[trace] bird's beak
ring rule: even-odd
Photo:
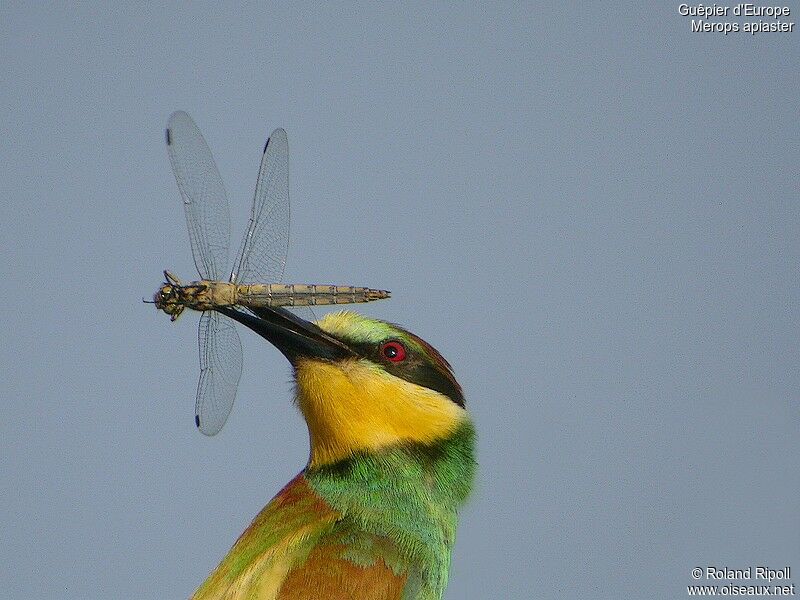
[[[298,359],[313,358],[333,361],[356,357],[355,352],[342,342],[326,333],[316,325],[299,317],[287,310],[279,308],[264,308],[252,309],[257,316],[231,308],[220,308],[219,311],[249,328],[272,344],[285,355],[292,364],[296,365]]]

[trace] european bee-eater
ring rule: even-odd
[[[433,347],[415,335],[395,325],[349,312],[333,313],[314,324],[281,309],[256,309],[255,316],[233,309],[220,310],[267,339],[285,355],[293,366],[296,383],[296,400],[309,430],[310,457],[306,467],[275,496],[250,524],[220,564],[197,591],[193,599],[304,600],[440,600],[446,587],[459,510],[470,492],[475,470],[473,425],[464,405],[464,396],[449,364]]]

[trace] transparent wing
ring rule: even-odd
[[[290,218],[289,209],[288,165],[288,142],[286,132],[282,129],[275,129],[267,141],[260,166],[249,224],[238,256],[229,280],[239,283],[266,283],[282,281],[288,247]]]
[[[183,201],[194,262],[201,277],[210,280],[223,280],[229,265],[230,220],[228,202],[222,180],[209,148],[196,125],[187,113],[179,111],[172,114],[168,121],[166,133],[168,152],[172,167]]]
[[[242,370],[242,349],[240,340],[233,320],[226,316],[215,311],[206,311],[201,316],[198,332],[201,371],[198,385],[196,403],[196,425],[203,434],[212,436],[219,432],[224,425],[231,411]]]
[[[312,321],[313,322],[318,320],[316,315],[313,310],[310,306],[300,306],[298,307],[289,307],[289,311],[290,310],[299,316],[308,321]]]

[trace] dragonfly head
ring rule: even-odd
[[[185,308],[183,298],[181,291],[182,286],[179,280],[174,275],[167,271],[164,272],[166,280],[154,295],[153,301],[157,309],[162,311],[171,316],[171,321],[175,321]]]

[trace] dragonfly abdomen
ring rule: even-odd
[[[388,298],[390,294],[388,291],[362,287],[306,284],[238,284],[236,291],[236,304],[243,306],[262,307],[307,306],[361,303]]]

